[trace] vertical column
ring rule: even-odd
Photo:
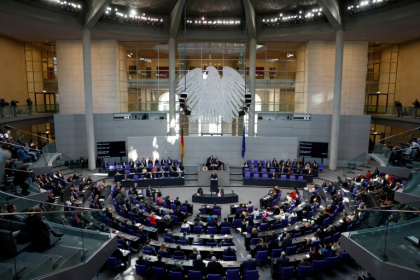
[[[91,60],[91,49],[90,30],[86,29],[83,29],[83,35],[82,39],[83,47],[83,63],[84,83],[85,105],[86,132],[87,138],[88,164],[89,170],[93,170],[96,168],[95,147],[94,123],[93,112],[92,87]]]
[[[251,94],[251,104],[249,110],[248,136],[254,136],[255,116],[255,95],[256,73],[256,41],[255,37],[250,39],[249,48],[249,90]]]
[[[169,116],[170,122],[169,135],[175,135],[175,125],[176,121],[175,116],[175,62],[175,49],[176,47],[174,38],[170,38],[169,41]]]
[[[341,99],[342,78],[343,64],[344,36],[344,31],[339,29],[336,33],[336,49],[335,60],[334,83],[333,110],[332,114],[331,135],[331,140],[329,168],[331,170],[337,170],[337,163],[339,140],[340,119]]]

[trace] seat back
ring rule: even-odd
[[[252,245],[257,245],[259,241],[259,240],[258,236],[257,238],[251,238],[250,243]]]
[[[268,261],[268,251],[266,250],[262,251],[257,251],[256,257],[256,261],[259,262],[263,262]]]
[[[282,279],[291,279],[293,277],[294,267],[283,267],[282,270]]]
[[[298,216],[297,218],[297,216],[293,216],[291,219],[290,224],[292,225],[296,223],[297,221]]]
[[[231,232],[230,227],[222,227],[220,233],[223,234],[231,234]]]
[[[221,209],[213,209],[213,215],[220,217],[221,217]]]
[[[234,219],[233,222],[233,228],[241,228],[242,226],[242,220],[240,219]]]
[[[246,270],[246,280],[258,280],[259,278],[258,270]]]
[[[272,259],[276,258],[279,258],[281,254],[282,250],[283,249],[274,249],[273,248],[271,257]]]
[[[169,271],[169,279],[172,280],[182,280],[182,272],[178,271]]]
[[[324,269],[324,267],[325,261],[323,260],[313,260],[312,263],[312,271],[319,273],[322,273]]]
[[[203,232],[203,227],[201,226],[194,226],[194,233],[197,234],[202,234]]]
[[[189,233],[190,232],[190,228],[188,227],[181,227],[181,232],[185,232]]]
[[[239,269],[228,269],[227,272],[227,276],[226,280],[240,280],[240,273]]]
[[[136,274],[137,275],[144,278],[145,277],[147,276],[147,266],[145,265],[141,265],[135,264]]]
[[[162,256],[163,257],[168,258],[169,256],[169,255],[168,251],[160,251],[160,249],[157,253],[157,254]]]
[[[201,272],[199,271],[189,270],[188,273],[188,279],[191,280],[199,280],[203,279],[201,277]]]
[[[250,178],[251,177],[251,173],[249,172],[245,172],[244,178],[245,177],[246,178]]]
[[[164,242],[169,243],[173,243],[174,241],[172,237],[170,236],[164,236]]]
[[[165,273],[165,269],[163,268],[152,267],[152,272],[153,278],[158,279],[164,279],[166,278]]]
[[[186,206],[181,206],[180,209],[181,212],[187,213],[188,209],[188,207]]]
[[[114,257],[109,257],[107,261],[107,267],[113,269],[117,269],[119,267],[117,259]]]
[[[223,255],[223,261],[236,261],[236,256],[229,256]]]
[[[310,276],[311,270],[311,266],[302,266],[301,264],[298,268],[298,277],[306,277]]]
[[[217,234],[217,227],[215,226],[211,226],[207,228],[207,234]]]
[[[261,223],[260,228],[260,232],[268,231],[268,223]]]
[[[325,267],[328,268],[334,268],[338,265],[339,261],[339,257],[337,256],[333,256],[335,257],[327,257],[325,261]]]
[[[297,248],[297,246],[290,246],[286,248],[286,255],[292,255],[296,254]]]
[[[221,275],[219,274],[208,274],[207,277],[208,280],[219,280],[221,279]]]

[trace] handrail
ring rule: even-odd
[[[380,209],[376,208],[369,208],[367,209],[357,209],[357,211],[366,212],[396,212],[413,213],[420,213],[420,210],[401,210],[397,209],[393,210]]]
[[[39,213],[44,213],[48,214],[53,213],[69,213],[69,211],[34,211],[30,212],[22,212],[4,213],[0,213],[0,216],[5,216],[24,215],[29,215]],[[81,213],[88,212],[102,212],[105,210],[101,209],[86,208],[80,207],[80,209],[75,209],[79,211],[70,211],[73,212],[83,212]],[[58,206],[69,207],[70,209],[70,206],[60,205]]]

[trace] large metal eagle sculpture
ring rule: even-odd
[[[179,81],[177,89],[178,93],[187,93],[188,97],[187,102],[192,112],[190,119],[194,121],[200,118],[203,123],[215,123],[219,122],[219,116],[226,122],[230,123],[232,119],[238,117],[238,111],[244,103],[245,99],[246,87],[244,79],[237,71],[230,67],[223,67],[223,77],[220,77],[218,70],[212,66],[206,67],[207,77],[203,76],[203,72],[201,68],[196,68],[190,71],[183,77]]]

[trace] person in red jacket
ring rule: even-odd
[[[148,218],[150,219],[152,227],[153,226],[157,225],[156,224],[156,221],[155,214],[153,211],[150,216]]]

